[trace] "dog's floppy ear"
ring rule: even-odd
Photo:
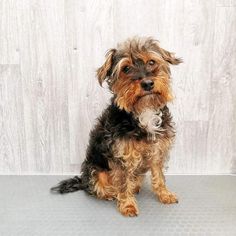
[[[159,46],[159,51],[165,61],[169,62],[170,64],[177,65],[183,62],[184,61],[180,58],[175,57],[175,54],[168,51],[164,49]]]
[[[116,51],[116,49],[110,49],[106,54],[106,59],[103,65],[99,68],[98,67],[97,74],[98,80],[100,85],[102,85],[102,84],[106,78],[110,75],[112,66],[113,58],[114,55]]]
[[[180,58],[175,57],[175,54],[168,51],[160,47],[159,42],[156,40],[152,40],[151,38],[151,43],[153,47],[154,45],[154,50],[159,54],[161,55],[164,60],[171,64],[176,65],[177,65],[183,62],[184,61]]]

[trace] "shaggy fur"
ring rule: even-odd
[[[116,199],[118,208],[121,213],[126,216],[134,216],[138,215],[138,208],[135,195],[140,190],[145,173],[150,169],[152,176],[152,184],[153,190],[162,203],[177,203],[177,197],[166,188],[163,172],[163,168],[168,158],[168,154],[175,135],[172,119],[167,104],[172,98],[170,82],[170,71],[169,64],[178,65],[181,61],[171,53],[165,50],[160,47],[158,41],[151,38],[134,38],[126,41],[108,52],[104,64],[98,69],[97,74],[100,85],[106,80],[113,95],[111,103],[98,120],[96,125],[90,134],[90,139],[85,159],[82,165],[81,176],[62,181],[50,190],[61,193],[73,192],[81,189],[101,199],[105,199],[109,200]]]

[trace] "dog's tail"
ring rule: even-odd
[[[58,183],[59,184],[55,186],[50,189],[51,191],[51,192],[63,194],[65,193],[74,192],[80,190],[84,190],[86,188],[82,182],[82,179],[80,177],[76,176],[75,177],[68,179],[62,181]]]

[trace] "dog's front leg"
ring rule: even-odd
[[[130,176],[126,176],[125,181],[122,185],[117,196],[117,206],[122,215],[127,216],[137,216],[139,212],[136,199],[135,200],[134,191],[134,186],[135,188],[134,179]]]
[[[176,195],[168,190],[165,183],[165,178],[162,169],[162,165],[161,165],[158,163],[153,163],[151,167],[152,179],[152,186],[153,190],[157,195],[160,201],[161,202],[165,204],[178,203],[178,200]]]

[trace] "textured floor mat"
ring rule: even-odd
[[[179,203],[172,205],[164,205],[158,202],[151,190],[149,178],[146,176],[146,181],[141,191],[137,196],[140,212],[140,216],[133,218],[127,218],[120,215],[116,209],[115,202],[99,200],[87,195],[82,191],[64,195],[50,194],[49,188],[69,176],[0,176],[0,236],[11,235],[31,235],[58,235],[77,235],[81,236],[86,235],[110,235],[114,236],[119,235],[216,235],[236,235],[236,177],[232,176],[167,176],[167,181],[169,188],[179,196]]]

